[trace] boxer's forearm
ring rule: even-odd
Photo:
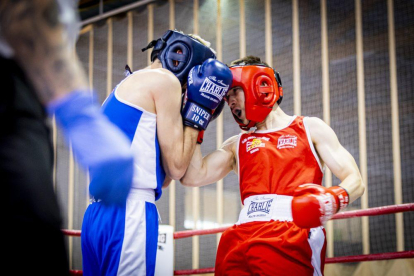
[[[186,186],[199,186],[195,184],[201,179],[202,179],[204,174],[205,174],[205,170],[203,170],[203,159],[201,151],[201,147],[200,144],[197,144],[193,154],[189,165],[184,175],[180,180],[181,183]]]
[[[184,134],[183,149],[182,154],[180,159],[176,159],[177,163],[178,162],[177,166],[180,170],[180,171],[179,175],[175,178],[173,178],[177,180],[179,179],[184,175],[191,161],[195,151],[197,147],[196,144],[197,138],[199,131],[190,127],[184,127]]]
[[[340,184],[341,187],[345,189],[348,193],[349,197],[349,203],[351,203],[360,197],[361,197],[365,190],[365,187],[363,183],[361,175],[357,174],[351,174],[343,180]]]
[[[223,178],[232,170],[234,157],[231,151],[222,148],[214,151],[202,158],[202,155],[199,144],[195,151],[192,159],[184,177],[181,180],[182,184],[186,186],[190,186],[197,187],[206,185],[214,183]]]
[[[189,165],[195,149],[196,147],[196,142],[198,134],[198,130],[189,127],[185,127],[181,138],[181,143],[179,138],[177,142],[170,146],[168,151],[165,146],[161,148],[163,159],[163,166],[167,176],[174,180],[178,180],[183,177]],[[159,139],[163,139],[172,140],[172,135],[164,137],[160,137],[160,132],[158,132]]]
[[[23,69],[33,84],[38,94],[41,101],[46,104],[53,100],[63,96],[74,90],[87,89],[88,85],[86,79],[82,66],[76,57],[73,47],[74,43],[69,41],[69,37],[66,26],[61,21],[58,3],[54,0],[43,0],[7,1],[2,0],[0,4],[0,30],[7,43],[12,49],[14,53],[13,57]],[[69,24],[78,24],[78,22],[72,22]],[[67,8],[64,12],[69,12]]]

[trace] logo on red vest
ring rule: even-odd
[[[246,145],[246,151],[252,153],[253,153],[259,150],[260,147],[265,147],[265,144],[259,139],[254,139],[250,142],[247,142]]]
[[[269,138],[267,137],[262,137],[250,136],[250,137],[243,139],[242,144],[246,143],[246,151],[252,153],[257,152],[261,147],[265,147],[265,143],[261,140],[269,141]]]
[[[295,148],[297,145],[297,137],[292,135],[281,135],[283,136],[279,137],[277,147],[278,149],[289,148]]]

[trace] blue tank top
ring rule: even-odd
[[[157,200],[161,197],[162,191],[162,186],[166,175],[162,165],[160,149],[159,143],[157,138],[156,123],[156,114],[146,111],[142,108],[120,99],[117,95],[117,89],[119,85],[117,85],[109,96],[105,101],[102,106],[103,113],[108,117],[110,121],[119,127],[126,135],[131,143],[131,148],[134,158],[134,174],[132,188],[141,189],[155,189],[155,199]]]

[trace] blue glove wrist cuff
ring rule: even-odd
[[[208,124],[212,117],[211,112],[211,111],[206,108],[203,107],[192,102],[187,102],[187,103],[184,108],[182,113],[184,120],[185,125],[198,129],[200,129],[204,130],[207,128]]]

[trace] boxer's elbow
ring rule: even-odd
[[[180,178],[180,182],[183,186],[192,187],[194,182],[192,178],[191,180],[191,176],[188,172],[186,173]]]
[[[178,180],[185,186],[189,186],[193,187],[198,186],[193,184],[193,183],[197,183],[200,179],[199,177],[198,170],[195,170],[193,166],[190,165],[192,164],[186,164],[182,162],[174,162],[174,161],[166,165],[168,166],[164,166],[166,173],[166,175],[173,179],[174,180]]]
[[[184,175],[186,171],[187,167],[186,165],[181,162],[177,162],[179,161],[177,159],[164,157],[163,162],[164,171],[168,177],[174,180],[180,180]]]
[[[172,168],[166,172],[167,176],[174,180],[179,180],[184,176],[185,172],[185,168]]]
[[[362,196],[364,194],[365,190],[365,185],[363,181],[362,177],[360,177],[358,182],[357,191],[357,196],[358,198]]]

